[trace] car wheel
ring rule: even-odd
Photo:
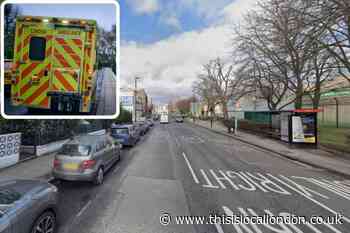
[[[97,185],[101,185],[103,183],[104,177],[104,171],[102,167],[100,167],[97,172],[94,180],[94,184]]]
[[[44,212],[36,221],[33,226],[31,233],[51,233],[55,232],[56,224],[56,217],[54,213],[50,211],[46,211],[48,212]]]

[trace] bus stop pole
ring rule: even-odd
[[[237,135],[238,121],[236,116],[235,118],[235,125],[234,134]]]

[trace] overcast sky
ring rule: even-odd
[[[140,84],[152,97],[155,102],[166,102],[173,98],[192,96],[192,83],[195,79],[197,73],[201,71],[201,65],[217,57],[228,57],[230,53],[230,47],[232,43],[232,23],[240,20],[242,14],[253,6],[254,0],[179,0],[175,1],[163,0],[126,0],[120,1],[121,9],[121,82],[123,87],[132,86],[133,82],[133,77],[138,76],[142,77]]]

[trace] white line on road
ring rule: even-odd
[[[92,202],[90,199],[78,213],[76,216],[76,217],[80,217],[92,203]]]
[[[221,225],[220,225],[216,223],[214,224],[218,233],[224,233],[223,229],[222,229]]]
[[[336,215],[340,214],[336,211],[330,208],[324,204],[319,201],[316,200],[308,196],[301,191],[293,187],[285,182],[284,182],[280,179],[290,182],[292,181],[288,178],[282,175],[280,175],[281,178],[282,179],[278,178],[270,174],[267,174],[267,175],[283,184],[288,187],[292,190],[296,192],[312,202],[328,211],[335,215]],[[346,217],[341,214],[343,216],[343,220],[344,220],[349,223],[350,223],[350,219]]]
[[[195,182],[195,183],[199,184],[200,183],[190,163],[185,153],[183,152],[182,154],[187,164],[187,166],[188,166],[193,178]]]

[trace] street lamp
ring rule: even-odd
[[[137,112],[136,108],[137,106],[137,81],[141,79],[140,77],[135,77],[134,80],[134,86],[135,84],[134,89],[134,122],[138,121],[137,120],[137,114],[136,116]]]

